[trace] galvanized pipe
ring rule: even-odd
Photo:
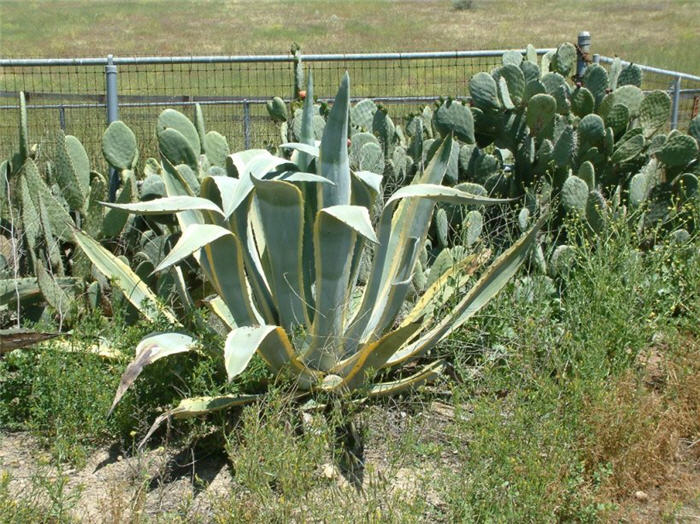
[[[678,125],[679,108],[680,104],[681,81],[681,77],[677,76],[674,82],[673,88],[672,105],[671,129],[677,129]]]
[[[635,65],[644,71],[665,75],[688,80],[700,82],[700,76],[665,69],[639,64],[635,63]],[[604,56],[600,56],[600,61],[604,63],[610,63],[614,62],[615,58]],[[632,62],[621,60],[621,65],[630,65]]]
[[[508,49],[495,50],[421,52],[393,53],[363,53],[341,54],[315,54],[303,55],[303,60],[309,62],[338,61],[402,60],[425,59],[443,59],[493,57],[501,57]],[[293,55],[242,55],[238,56],[196,56],[162,57],[157,56],[147,57],[113,57],[111,64],[118,65],[173,64],[216,63],[294,62]],[[36,58],[34,59],[0,59],[0,67],[30,67],[53,66],[101,66],[110,63],[106,58]],[[549,48],[537,49],[537,53],[541,55],[555,49]],[[525,53],[525,49],[520,49],[521,53]]]
[[[117,67],[113,62],[113,56],[108,54],[107,61],[105,68],[105,77],[106,87],[105,92],[107,120],[107,125],[118,120],[118,95],[117,72]],[[120,176],[116,169],[110,166],[109,175],[109,182],[108,197],[110,203],[116,201],[116,193],[120,184]]]
[[[577,70],[576,75],[579,80],[583,77],[587,65],[585,57],[589,55],[591,47],[591,34],[587,31],[583,31],[578,34]]]

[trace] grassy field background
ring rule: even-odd
[[[3,57],[76,57],[114,55],[174,55],[286,53],[292,40],[298,42],[306,53],[380,51],[413,51],[523,47],[528,43],[541,47],[550,47],[567,40],[574,41],[579,31],[586,30],[592,33],[594,51],[603,54],[618,55],[636,62],[679,69],[691,73],[700,73],[697,51],[700,47],[700,2],[687,0],[642,1],[574,0],[544,1],[474,0],[472,10],[454,10],[450,0],[322,0],[288,1],[247,0],[173,1],[156,0],[128,1],[20,1],[0,2],[0,50]]]

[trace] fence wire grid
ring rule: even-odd
[[[201,103],[207,127],[227,136],[232,151],[279,142],[278,129],[269,119],[264,103],[273,96],[290,97],[293,92],[294,57],[288,55],[230,57],[174,57],[116,58],[112,61],[117,68],[119,118],[134,130],[141,150],[146,153],[156,151],[155,124],[158,114],[168,106],[192,116],[195,102]],[[106,168],[101,152],[101,136],[107,124],[106,66],[111,59],[95,59],[0,60],[0,158],[6,158],[17,149],[19,116],[17,98],[19,92],[24,90],[27,100],[30,141],[50,153],[58,129],[80,138],[97,170]],[[468,80],[477,72],[490,71],[501,64],[502,50],[443,53],[395,53],[367,55],[310,55],[302,57],[306,71],[313,71],[315,95],[321,98],[333,98],[343,72],[350,72],[352,97],[374,99],[390,106],[390,115],[399,121],[441,96],[468,96]],[[643,67],[643,90],[659,89],[678,94],[677,126],[685,131],[700,106],[700,77]],[[613,59],[600,56],[600,63],[607,66]],[[540,49],[539,55],[550,49]]]

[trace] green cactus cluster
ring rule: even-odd
[[[112,245],[147,283],[164,299],[174,291],[177,283],[171,274],[155,279],[150,272],[165,256],[179,228],[170,217],[134,217],[119,208],[106,209],[101,203],[107,199],[107,182],[105,176],[92,169],[86,151],[78,139],[59,130],[54,150],[48,156],[30,143],[24,94],[19,95],[20,118],[18,151],[9,159],[0,163],[0,210],[2,217],[12,227],[4,227],[0,236],[0,286],[3,291],[0,312],[5,312],[4,323],[16,312],[18,297],[22,319],[36,320],[52,312],[41,305],[42,301],[61,314],[63,320],[69,319],[77,296],[87,297],[88,308],[97,308],[109,284],[92,266],[82,252],[75,247],[74,231],[81,229],[94,238]],[[206,132],[201,108],[196,105],[194,123],[182,114],[171,110],[164,111],[159,118],[156,131],[163,156],[194,183],[206,173],[225,173],[226,160],[230,153],[226,138],[214,131]],[[123,121],[115,121],[108,126],[102,137],[102,151],[107,164],[117,172],[120,183],[115,202],[123,204],[160,198],[166,194],[160,161],[149,157],[140,170],[138,144],[133,132]]]

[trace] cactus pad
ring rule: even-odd
[[[573,161],[576,151],[576,138],[573,127],[568,126],[561,134],[554,147],[552,155],[557,166],[564,167],[569,166]]]
[[[225,167],[226,163],[226,157],[231,153],[226,138],[222,135],[215,131],[211,131],[205,134],[203,146],[204,151],[210,163],[215,166]]]
[[[373,172],[381,175],[384,171],[384,154],[379,144],[371,142],[367,142],[362,147],[359,154],[358,166],[360,170]]]
[[[524,76],[526,84],[531,81],[539,80],[540,76],[540,70],[536,63],[530,62],[529,60],[521,63],[520,68]]]
[[[588,198],[589,190],[588,184],[580,178],[572,175],[563,184],[561,192],[561,198],[562,204],[567,211],[573,212],[581,214],[585,213]]]
[[[603,141],[605,134],[605,127],[603,119],[598,114],[590,114],[581,119],[578,126],[579,146],[579,151],[585,151],[591,147],[598,145]]]
[[[629,110],[624,104],[614,104],[604,117],[605,126],[612,128],[615,136],[622,136],[626,130],[629,120],[630,115]]]
[[[641,87],[642,81],[642,71],[640,67],[634,64],[630,64],[621,70],[617,79],[617,87],[628,85],[632,85],[637,87]]]
[[[464,237],[464,243],[466,247],[470,247],[476,243],[483,229],[483,217],[479,211],[473,210],[468,212],[462,224],[462,229]]]
[[[436,231],[437,235],[438,244],[443,248],[448,246],[449,222],[445,208],[440,207],[437,211],[435,218]]]
[[[186,164],[193,169],[197,169],[198,161],[197,155],[192,147],[190,142],[179,131],[174,128],[168,127],[159,132],[157,136],[160,150],[162,153],[173,165]]]
[[[640,106],[639,113],[640,123],[644,131],[644,136],[649,138],[665,125],[671,110],[671,100],[666,92],[659,90],[655,90],[645,96]]]
[[[372,100],[364,99],[355,104],[350,110],[350,121],[352,125],[365,131],[371,131],[373,127],[373,120],[378,107],[376,105]]]
[[[681,134],[677,134],[669,137],[662,149],[656,155],[659,160],[668,167],[681,167],[686,165],[694,159],[698,153],[698,145],[694,138],[688,135]]]
[[[490,74],[484,72],[480,72],[473,76],[469,82],[469,91],[474,104],[483,110],[487,111],[499,109],[500,105],[498,95],[498,90],[496,82]]]
[[[157,134],[160,135],[162,131],[169,129],[173,129],[179,132],[189,145],[193,153],[198,155],[201,151],[201,146],[198,133],[196,128],[188,118],[184,114],[172,109],[165,109],[159,116],[157,122]]]
[[[689,135],[693,137],[696,141],[700,142],[700,115],[697,115],[691,120],[688,131]]]
[[[283,122],[287,120],[288,116],[287,107],[284,101],[279,97],[274,97],[266,103],[266,107],[268,112],[272,119],[276,122]]]
[[[593,112],[595,108],[595,99],[590,90],[584,87],[579,87],[572,92],[571,99],[571,108],[576,116],[583,117]]]
[[[519,105],[523,99],[525,92],[526,81],[522,69],[519,67],[509,64],[502,67],[500,70],[501,77],[504,78],[508,88],[509,95],[514,104]]]
[[[574,69],[576,62],[576,49],[573,44],[566,42],[559,46],[554,55],[551,66],[554,71],[566,77],[570,76]]]
[[[434,115],[434,123],[437,130],[444,135],[451,132],[460,140],[468,144],[473,144],[475,140],[474,135],[474,123],[473,116],[470,109],[459,102],[454,100],[448,100],[439,107]]]
[[[555,99],[551,96],[546,94],[537,94],[528,101],[527,112],[527,123],[532,133],[536,136],[545,138],[551,135],[553,131],[554,119],[557,104]]]
[[[577,174],[578,177],[585,181],[588,186],[589,190],[593,190],[595,187],[595,169],[593,164],[589,161],[584,161],[579,167]]]
[[[630,118],[635,118],[638,116],[641,104],[644,98],[644,95],[641,89],[633,85],[624,85],[617,88],[612,94],[612,98],[613,104],[621,104],[627,106],[630,114]]]
[[[372,125],[372,130],[379,140],[380,143],[386,156],[390,156],[392,153],[395,131],[395,125],[385,110],[377,110],[374,115]]]
[[[585,70],[582,81],[584,86],[594,95],[596,101],[596,105],[600,104],[605,95],[608,88],[609,81],[607,72],[603,67],[598,64],[591,64]]]
[[[513,65],[517,67],[521,64],[523,60],[523,56],[520,51],[512,50],[508,50],[503,54],[502,59],[502,63],[505,67],[505,65]]]
[[[693,173],[684,173],[673,179],[672,186],[675,192],[682,200],[686,200],[690,198],[698,196],[699,183],[698,179]]]
[[[609,89],[614,90],[617,88],[617,84],[618,78],[622,69],[621,61],[619,57],[616,57],[613,61],[610,67],[609,80]]]
[[[594,232],[599,232],[603,230],[607,220],[607,203],[603,195],[598,190],[594,190],[589,193],[586,205],[586,218],[590,226]]]
[[[80,151],[75,142],[79,143],[73,136],[71,140],[64,135],[62,130],[58,131],[56,150],[56,179],[71,210],[78,210],[82,209],[87,190],[83,194],[83,188],[89,186],[89,164],[86,169],[87,155],[84,150]]]
[[[575,259],[576,252],[574,247],[567,245],[559,245],[553,252],[550,262],[550,266],[554,275],[564,277],[566,277],[570,271]]]
[[[138,151],[136,138],[132,130],[123,121],[114,121],[108,127],[104,133],[102,139],[102,151],[105,158],[110,165],[119,170],[129,169],[133,168],[136,160]]]
[[[640,134],[637,134],[624,141],[619,144],[613,153],[611,160],[614,164],[622,163],[630,161],[637,157],[643,150],[645,143],[644,137]]]

